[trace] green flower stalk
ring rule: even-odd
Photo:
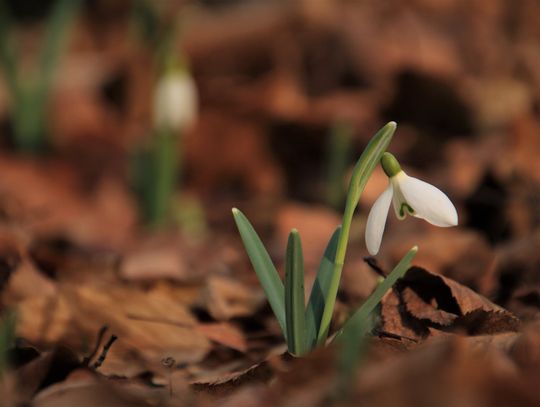
[[[336,299],[344,263],[352,220],[354,212],[364,188],[369,178],[376,166],[380,161],[390,142],[397,126],[395,122],[390,122],[376,133],[362,154],[354,168],[351,179],[341,226],[342,228],[337,245],[336,254],[329,288],[318,334],[317,341],[319,345],[324,343],[327,339]]]
[[[154,131],[148,147],[139,154],[136,160],[136,168],[135,183],[138,189],[144,220],[151,225],[158,226],[162,225],[169,215],[172,201],[181,166],[181,156],[182,136],[184,132],[196,119],[197,115],[198,97],[195,83],[186,68],[176,62],[174,58],[170,57],[164,73],[157,81],[154,97]]]
[[[166,220],[182,220],[183,216],[177,216],[178,208],[182,208],[182,201],[173,205],[173,198],[182,167],[182,148],[184,131],[196,121],[198,113],[198,94],[196,85],[188,69],[186,62],[174,47],[180,35],[180,15],[167,15],[156,1],[135,0],[133,10],[134,31],[138,39],[152,55],[155,65],[160,72],[155,85],[153,99],[153,129],[148,145],[144,146],[135,157],[135,187],[138,194],[142,215],[146,223],[155,227],[162,226]],[[196,228],[200,229],[204,228],[204,220],[200,216]],[[190,227],[194,229],[193,217]],[[194,204],[190,208],[193,213]]]
[[[4,374],[4,373],[8,368],[8,362],[7,357],[9,349],[14,346],[16,330],[16,324],[17,320],[16,315],[13,311],[5,312],[3,317],[0,321],[0,379]]]

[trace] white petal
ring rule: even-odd
[[[392,185],[389,185],[376,201],[370,211],[367,221],[365,235],[366,246],[368,251],[371,255],[376,255],[379,250],[391,201],[392,200],[393,190]]]
[[[443,227],[454,226],[458,224],[458,217],[456,209],[448,197],[442,191],[430,184],[413,177],[405,176],[399,182],[399,187],[406,201],[414,210],[414,216],[425,220],[434,225]]]
[[[191,77],[187,72],[180,71],[167,74],[158,81],[154,97],[154,118],[156,125],[169,127],[174,130],[181,130],[190,125],[194,122],[197,114],[197,102],[198,95],[195,83]]]

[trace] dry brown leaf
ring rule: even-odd
[[[415,258],[415,262],[422,265],[427,269],[441,274],[468,286],[489,290],[493,288],[494,281],[490,286],[482,281],[490,270],[494,261],[494,254],[486,241],[479,233],[469,230],[446,228],[435,228],[426,224],[416,233],[407,233],[406,238],[402,235],[389,242],[388,249],[393,264],[397,263],[404,253],[413,245],[418,245],[421,249]]]
[[[55,294],[57,289],[53,281],[42,274],[36,268],[28,259],[23,259],[17,268],[13,273],[7,286],[2,298],[4,303],[9,305],[13,305],[22,300],[34,298],[42,296],[51,296]]]
[[[197,392],[204,392],[212,395],[221,397],[231,393],[240,387],[248,384],[252,385],[256,383],[266,383],[272,376],[272,371],[266,361],[239,372],[231,373],[215,381],[207,383],[197,382],[192,384],[193,389]]]
[[[456,315],[437,308],[436,300],[430,303],[426,303],[415,291],[406,286],[402,293],[402,297],[404,301],[405,309],[413,316],[418,319],[428,320],[436,324],[446,326],[451,324],[456,319]]]
[[[81,378],[62,382],[47,388],[37,395],[33,403],[37,407],[68,407],[77,406],[81,407],[110,406],[129,407],[127,406],[142,407],[148,407],[166,399],[168,395],[168,391],[164,389],[153,389],[148,386],[144,386],[133,384],[123,386],[115,383],[101,381],[94,378]]]
[[[58,382],[62,382],[73,370],[82,367],[80,358],[70,349],[63,347],[59,347],[53,350],[43,353],[20,368],[16,371],[17,385],[18,396],[30,401],[38,391],[51,385]]]
[[[404,338],[406,340],[411,340],[416,341],[428,335],[426,327],[415,319],[407,316],[409,315],[402,310],[399,298],[395,291],[391,291],[385,296],[381,302],[381,328],[384,332]]]
[[[167,298],[160,293],[148,292],[132,287],[128,288],[117,285],[84,285],[62,284],[55,296],[45,295],[30,298],[18,304],[19,323],[17,327],[18,334],[33,343],[40,344],[64,343],[76,349],[81,349],[86,341],[92,343],[96,334],[103,325],[108,325],[111,333],[119,336],[100,371],[105,373],[131,376],[142,371],[155,368],[163,358],[172,357],[180,363],[199,361],[210,349],[210,344],[205,336],[193,329],[197,321],[189,312],[186,307],[173,298]]]
[[[161,247],[159,248],[149,248],[135,251],[126,255],[121,265],[119,273],[122,278],[132,281],[145,281],[159,279],[169,279],[175,281],[182,281],[186,279],[186,266],[178,249],[173,247]]]
[[[484,309],[478,309],[467,313],[455,319],[452,325],[452,330],[459,333],[463,332],[469,335],[485,335],[496,334],[504,332],[515,332],[519,331],[520,325],[520,321],[516,318],[509,317],[508,312],[494,311],[488,311]]]
[[[413,266],[397,284],[393,291],[384,298],[382,304],[382,330],[411,339],[425,338],[434,334],[433,328],[454,331],[472,335],[515,331],[519,330],[519,321],[514,315],[466,287],[446,277],[431,273],[424,269]]]
[[[489,311],[498,311],[511,315],[510,313],[469,288],[447,277],[432,273],[422,268],[413,266],[407,273],[402,282],[413,289],[424,298],[436,299],[439,307],[455,314],[462,315],[478,309],[483,309]]]
[[[257,309],[261,306],[264,300],[264,295],[261,290],[254,290],[239,282],[234,280],[216,275],[208,277],[206,287],[203,291],[201,301],[212,317],[218,320],[228,320],[235,317],[240,317],[253,315]]]
[[[91,194],[86,191],[73,168],[64,164],[18,160],[3,155],[0,159],[0,171],[3,175],[0,180],[0,195],[17,204],[24,217],[22,220],[30,231],[38,235],[65,236],[79,243],[103,247],[109,245],[113,247],[121,247],[129,240],[135,227],[136,215],[133,201],[122,184],[110,177],[106,178],[95,187]]]
[[[224,322],[217,323],[201,323],[196,325],[195,329],[210,340],[241,352],[246,352],[248,347],[246,339],[242,331],[230,323]]]

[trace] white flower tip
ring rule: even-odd
[[[458,217],[457,212],[454,207],[454,214],[451,220],[451,226],[457,226],[458,224]]]
[[[393,128],[393,129],[397,128],[397,123],[395,121],[391,121],[387,123],[387,126]]]
[[[370,247],[370,246],[366,240],[366,244],[368,252],[371,256],[374,256],[378,254],[379,248],[380,247],[374,248],[376,247]]]
[[[444,227],[448,227],[457,226],[458,224],[458,215],[456,210],[452,203],[449,201],[447,206],[440,212],[441,218],[441,226]]]
[[[412,247],[410,251],[411,252],[416,254],[418,251],[418,246],[416,245]]]
[[[232,210],[233,215],[237,215],[240,211],[235,207],[233,207]]]

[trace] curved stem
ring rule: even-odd
[[[353,214],[360,197],[369,178],[383,154],[386,150],[391,140],[396,128],[396,122],[389,122],[375,134],[357,162],[354,168],[349,187],[342,223],[342,230],[339,237],[331,282],[326,301],[317,340],[318,345],[323,344],[328,336],[331,321],[338,291],[346,254]]]

